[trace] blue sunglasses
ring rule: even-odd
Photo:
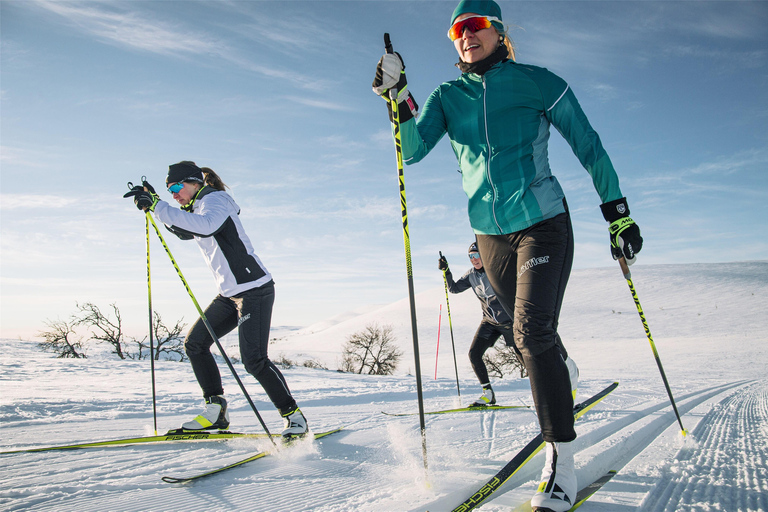
[[[470,253],[469,256],[470,259],[479,259],[480,257],[479,253]]]
[[[184,187],[184,182],[178,182],[171,185],[167,188],[170,193],[179,193]]]

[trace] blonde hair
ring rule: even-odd
[[[205,184],[216,190],[223,191],[228,187],[218,175],[211,169],[207,167],[201,167],[201,171],[203,172]]]
[[[515,53],[515,47],[513,42],[509,36],[505,33],[502,34],[503,39],[502,43],[507,47],[508,53],[508,58],[516,62]]]

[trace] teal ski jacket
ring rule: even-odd
[[[463,175],[463,187],[468,199],[468,212],[472,228],[476,234],[507,234],[517,232],[565,211],[563,190],[549,168],[548,143],[551,124],[560,132],[591,177],[602,202],[623,198],[617,176],[609,157],[567,83],[546,69],[505,60],[495,65],[483,75],[464,73],[457,79],[442,84],[429,96],[419,117],[402,123],[401,138],[403,157],[406,164],[413,164],[424,158],[447,132]]]

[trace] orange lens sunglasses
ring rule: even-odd
[[[454,41],[462,36],[465,29],[467,29],[474,33],[480,30],[490,28],[492,21],[501,22],[498,18],[485,16],[476,15],[458,21],[452,25],[448,32],[448,36],[452,42]]]

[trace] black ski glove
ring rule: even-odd
[[[438,266],[439,270],[444,271],[448,271],[449,269],[448,263],[445,257],[441,254],[438,262]]]
[[[418,116],[418,106],[415,100],[408,90],[406,76],[404,72],[405,66],[400,54],[396,52],[394,53],[387,53],[382,56],[377,66],[375,77],[372,84],[372,88],[375,93],[383,97],[387,102],[390,121],[393,121],[392,107],[390,99],[390,91],[396,93],[398,105],[399,122],[402,123]]]
[[[610,222],[609,231],[612,256],[614,260],[624,257],[628,266],[632,264],[636,261],[636,255],[642,249],[643,239],[640,233],[640,229],[629,216],[630,212],[625,198],[615,200],[601,204],[600,208],[606,221]]]
[[[134,202],[139,210],[145,211],[148,209],[153,211],[156,205],[159,200],[159,196],[155,192],[154,188],[146,181],[144,181],[142,186],[133,186],[130,191],[124,194],[123,198],[134,197]]]

